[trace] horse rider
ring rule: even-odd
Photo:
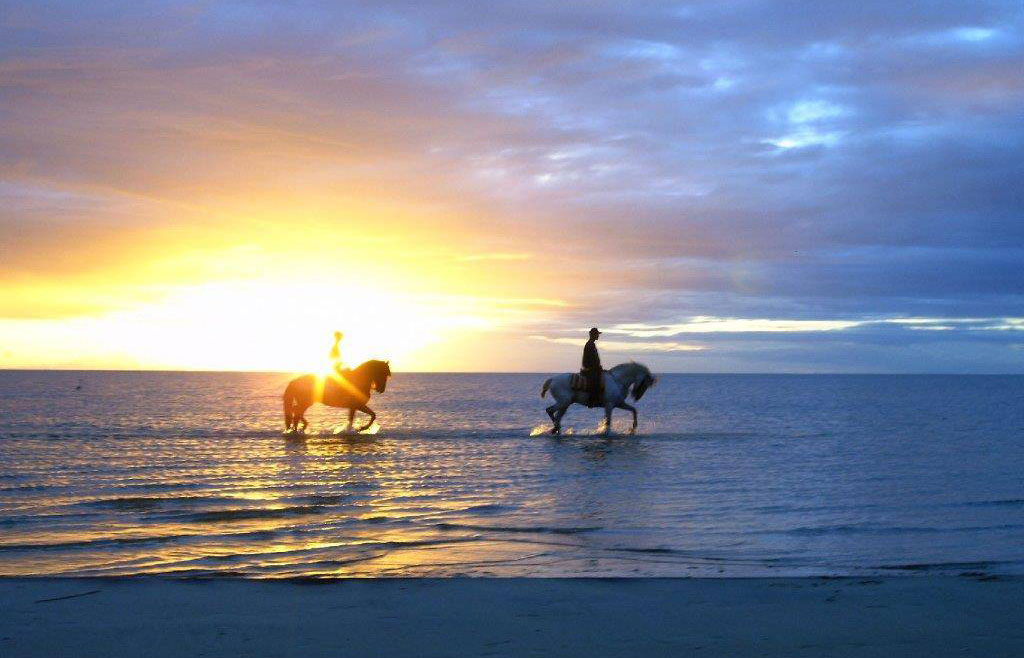
[[[329,354],[329,357],[335,370],[339,376],[343,376],[344,364],[341,358],[340,344],[344,337],[344,334],[340,331],[334,331],[334,342]]]
[[[589,338],[584,347],[581,372],[586,377],[589,395],[588,405],[592,407],[601,405],[603,400],[603,371],[596,344],[601,332],[595,327],[590,329]]]

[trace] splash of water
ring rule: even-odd
[[[539,425],[534,427],[530,431],[529,436],[533,437],[542,435],[551,434],[551,425]],[[577,430],[571,427],[563,427],[560,433],[561,436],[572,436],[578,434]]]
[[[379,433],[382,428],[375,420],[369,427],[364,430],[357,432],[355,427],[350,427],[346,425],[340,425],[333,428],[331,434],[336,435],[373,435]]]
[[[551,433],[551,425],[539,425],[532,428],[529,435],[532,437],[549,434]],[[562,428],[560,435],[563,436],[569,436],[576,435],[577,431],[573,427]]]

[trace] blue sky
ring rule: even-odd
[[[91,361],[38,356],[65,347],[25,343],[30,334],[65,343],[60,327],[158,302],[186,282],[198,254],[252,248],[266,255],[278,242],[250,238],[285,226],[307,227],[319,236],[376,235],[392,240],[406,280],[422,281],[423,261],[452,260],[436,282],[460,309],[469,300],[492,300],[457,328],[436,328],[460,339],[424,345],[433,355],[409,362],[438,369],[550,370],[574,368],[583,330],[596,323],[606,329],[606,362],[631,357],[673,371],[1024,372],[1024,6],[1019,2],[777,2],[728,1],[667,3],[260,3],[4,3],[0,21],[0,332],[15,346],[3,354],[7,366],[123,363],[93,344]],[[158,247],[165,239],[190,259],[170,266]],[[234,276],[203,264],[203,279]]]

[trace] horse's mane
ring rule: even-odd
[[[650,370],[643,364],[633,361],[619,364],[611,368],[610,372],[617,374],[629,372],[635,372],[638,370],[644,374],[650,376],[651,374]]]

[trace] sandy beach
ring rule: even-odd
[[[390,656],[638,656],[642,655],[805,656],[1021,656],[1024,652],[1024,580],[1018,578],[924,577],[881,579],[457,579],[297,581],[122,579],[5,579],[0,582],[0,653],[8,658],[35,656]]]

